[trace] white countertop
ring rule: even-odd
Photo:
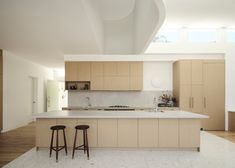
[[[189,112],[183,111],[166,111],[162,112],[134,111],[51,111],[53,112],[49,112],[39,113],[34,115],[34,118],[178,118],[178,119],[182,118],[191,119],[202,119],[209,118],[208,116]]]

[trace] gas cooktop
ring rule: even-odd
[[[110,107],[103,109],[106,111],[131,111],[135,110],[135,109],[125,105],[111,105],[113,106],[108,106]]]

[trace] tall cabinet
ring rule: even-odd
[[[206,114],[210,116],[210,119],[204,120],[202,124],[203,129],[208,130],[224,130],[224,118],[225,112],[224,97],[225,93],[224,84],[225,81],[224,76],[224,60],[181,60],[175,62],[173,68],[173,95],[177,98],[179,106],[182,110],[189,111],[202,114]]]

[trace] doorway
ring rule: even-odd
[[[38,112],[38,78],[36,77],[30,77],[30,113],[33,120],[33,117],[32,116]]]

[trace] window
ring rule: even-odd
[[[215,43],[217,40],[217,34],[216,30],[203,30],[197,29],[195,30],[189,30],[188,32],[188,36],[189,42],[198,43]]]
[[[235,29],[229,29],[227,32],[227,42],[230,43],[235,43]]]
[[[153,43],[169,43],[176,42],[178,40],[179,36],[179,32],[176,30],[163,30],[159,31],[153,40]]]

